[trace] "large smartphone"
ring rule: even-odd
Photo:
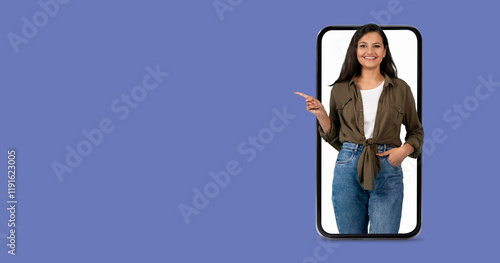
[[[399,234],[340,234],[337,228],[332,201],[332,185],[335,162],[337,158],[338,151],[320,137],[317,132],[317,186],[316,209],[316,226],[319,233],[323,236],[329,238],[367,239],[376,238],[399,238],[406,239],[416,236],[421,230],[421,204],[422,196],[421,153],[417,159],[408,157],[402,162],[404,191],[403,206]],[[392,56],[396,66],[399,78],[404,80],[411,88],[415,101],[419,118],[422,123],[422,38],[420,32],[413,26],[381,26],[387,37]],[[317,38],[317,97],[322,103],[329,115],[331,86],[339,76],[349,43],[358,26],[352,26],[327,26],[320,31]],[[403,144],[406,131],[402,126],[400,137]],[[316,122],[316,131],[320,123]]]

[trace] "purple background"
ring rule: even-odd
[[[499,6],[491,1],[442,2],[420,1],[255,1],[227,0],[214,1],[230,10],[219,15],[211,1],[72,1],[52,5],[52,15],[43,21],[43,9],[38,1],[4,1],[0,5],[0,70],[1,158],[0,203],[0,257],[2,262],[31,262],[43,260],[54,262],[357,262],[488,261],[496,257],[499,177],[497,168],[499,92],[489,92],[488,98],[478,99],[475,93],[481,76],[500,83],[497,24],[489,24],[496,19]],[[293,91],[315,95],[315,47],[317,34],[325,26],[369,23],[416,26],[423,36],[423,120],[426,142],[423,160],[423,229],[418,237],[405,241],[325,241],[315,230],[315,175],[316,131],[314,115],[306,111],[304,100]],[[55,161],[65,163],[67,145],[74,148],[85,138],[81,131],[95,129],[103,118],[110,118],[115,128],[60,182],[50,165]],[[110,108],[112,102],[142,83],[147,65],[170,73],[123,121]],[[223,171],[231,160],[238,162],[240,171],[186,224],[178,207],[181,203],[193,206],[194,188],[201,189],[214,182],[209,173]],[[17,256],[7,255],[7,149],[17,150]],[[33,21],[34,14],[41,21],[37,33],[19,46],[17,54],[8,37],[11,32],[20,36],[26,20]],[[250,161],[237,150],[241,144],[250,149],[248,136],[260,137],[265,141]],[[287,113],[295,115],[279,132],[270,132],[270,122],[285,106]],[[464,113],[453,112],[454,106],[465,105]],[[452,121],[442,117],[449,110]]]

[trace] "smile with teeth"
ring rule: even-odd
[[[374,56],[365,56],[364,59],[370,60],[374,60],[377,58]]]

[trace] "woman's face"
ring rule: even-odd
[[[382,38],[380,34],[376,32],[369,32],[359,39],[357,47],[357,58],[359,62],[364,69],[374,69],[379,68],[382,61],[386,54],[386,48],[384,47]]]

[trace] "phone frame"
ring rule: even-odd
[[[417,214],[416,226],[414,230],[408,233],[399,234],[334,234],[326,232],[323,228],[321,222],[321,187],[322,183],[321,164],[321,137],[317,131],[320,123],[316,120],[316,183],[316,227],[319,234],[325,238],[344,239],[408,239],[416,236],[421,232],[422,212],[422,170],[421,166],[422,162],[422,153],[417,158]],[[422,117],[422,37],[418,29],[412,26],[406,25],[386,25],[380,27],[384,30],[408,30],[414,33],[417,39],[417,99],[416,103],[417,107],[417,113],[420,121],[423,126]],[[332,25],[324,28],[318,33],[316,45],[316,91],[317,99],[322,101],[321,94],[322,89],[321,85],[322,81],[322,43],[323,37],[329,30],[355,30],[362,25]]]

